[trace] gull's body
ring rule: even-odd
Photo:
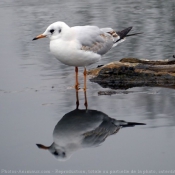
[[[99,28],[96,26],[81,26],[69,27],[66,23],[62,22],[55,22],[49,26],[43,34],[39,35],[32,40],[34,40],[45,37],[49,37],[50,39],[50,50],[53,55],[61,62],[67,65],[77,67],[76,72],[78,77],[78,67],[85,67],[94,63],[100,60],[102,55],[108,52],[111,48],[116,46],[120,42],[124,41],[125,37],[133,35],[137,35],[135,34],[127,35],[128,33],[132,28],[132,27],[127,28],[119,32],[114,31],[112,28]],[[85,68],[84,74],[86,77],[86,70]],[[78,82],[76,82],[77,86]]]
[[[112,48],[119,36],[113,37],[110,33],[106,32],[102,31],[105,29],[101,29],[95,26],[82,26],[70,27],[68,26],[64,23],[62,23],[62,37],[58,39],[52,39],[50,42],[50,50],[53,55],[60,61],[65,64],[71,66],[80,67],[84,67],[94,63],[100,60],[102,55],[109,51]],[[112,29],[108,29],[109,32],[113,32],[113,30]],[[57,25],[57,23],[56,23],[52,25]]]
[[[60,160],[68,159],[74,152],[84,148],[91,147],[99,146],[102,142],[104,142],[107,137],[116,133],[123,127],[132,127],[136,125],[145,125],[142,123],[128,122],[111,118],[103,112],[95,110],[82,110],[76,109],[64,115],[62,119],[57,123],[53,132],[53,142],[50,147],[49,145],[48,147],[40,144],[37,144],[38,147],[44,149],[49,150],[54,156]]]
[[[117,40],[119,40],[120,36],[111,28],[101,28],[101,29],[96,26],[80,26],[70,27],[66,24],[63,22],[56,22],[52,24],[51,24],[42,35],[43,37],[46,36],[50,38],[50,50],[51,52],[58,60],[67,65],[77,67],[84,67],[94,63],[100,60],[102,55],[108,52],[112,47],[117,45],[118,44]],[[127,33],[131,30],[131,26],[129,29],[128,27],[126,33]],[[120,42],[124,40],[124,38],[123,37],[120,41]]]

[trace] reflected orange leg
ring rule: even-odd
[[[79,89],[78,76],[78,67],[75,67],[75,71],[76,75],[75,80],[75,88],[77,92]]]
[[[84,91],[85,103],[84,104],[86,108],[87,111],[88,105],[86,93],[86,91]]]
[[[79,107],[79,101],[78,90],[76,90],[76,109],[80,108]]]
[[[87,109],[88,105],[86,93],[87,86],[86,85],[87,74],[86,67],[84,69],[84,93],[85,101],[84,105],[85,105],[87,111]]]

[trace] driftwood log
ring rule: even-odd
[[[100,85],[105,88],[118,89],[127,89],[132,87],[147,86],[155,86],[166,87],[175,88],[175,60],[168,60],[156,61],[142,60],[134,58],[124,58],[119,61],[112,62],[108,64],[88,71],[88,75],[92,76],[91,77],[90,81],[98,83]]]

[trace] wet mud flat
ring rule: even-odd
[[[148,86],[157,87],[164,87],[175,88],[175,60],[164,60],[152,61],[143,59],[131,58],[124,58],[119,61],[115,61],[110,63],[93,69],[88,71],[88,75],[90,76],[90,81],[97,83],[104,88],[119,89],[126,89],[134,87]]]

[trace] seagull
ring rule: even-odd
[[[84,67],[84,90],[86,90],[86,78],[87,74],[86,67],[101,60],[102,55],[106,53],[112,48],[116,46],[120,43],[124,41],[126,37],[136,35],[142,33],[136,33],[128,35],[128,34],[133,27],[129,27],[121,31],[117,32],[111,28],[100,28],[96,26],[89,26],[91,25],[83,26],[79,26],[69,27],[65,22],[59,21],[48,26],[44,33],[37,36],[32,40],[48,37],[50,40],[50,51],[58,60],[66,65],[75,67],[76,78],[75,79],[75,89],[77,90],[79,89],[78,74],[78,67]]]
[[[100,145],[109,136],[117,133],[121,128],[132,127],[136,126],[137,125],[145,125],[144,123],[130,122],[129,122],[122,120],[117,120],[108,116],[108,115],[100,111],[96,110],[88,109],[89,110],[83,109],[76,109],[67,113],[66,113],[56,125],[53,132],[53,142],[50,146],[46,146],[42,144],[36,144],[38,148],[45,150],[47,150],[56,158],[61,161],[64,161],[69,159],[74,152],[80,150],[84,148],[92,147],[96,147]]]

